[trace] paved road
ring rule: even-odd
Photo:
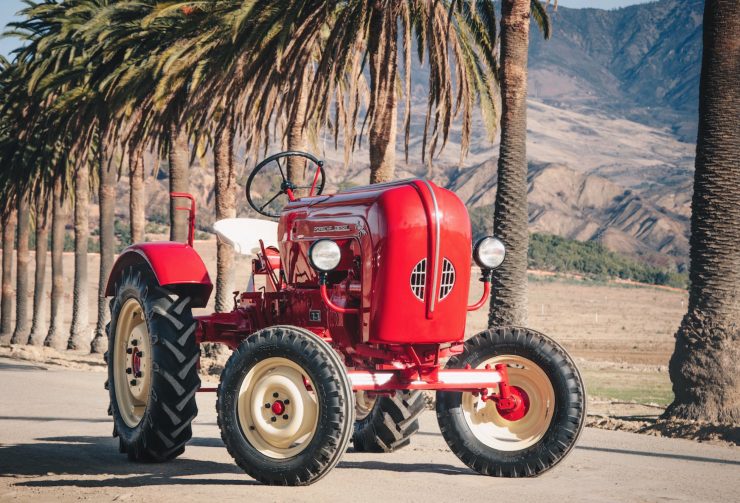
[[[28,500],[51,501],[214,501],[398,501],[566,501],[740,501],[740,449],[625,433],[586,429],[577,448],[558,468],[540,478],[517,480],[487,478],[471,472],[450,453],[437,428],[433,413],[422,416],[422,427],[410,447],[393,454],[364,454],[348,452],[335,470],[317,484],[306,488],[277,488],[258,485],[233,464],[220,439],[215,416],[213,394],[202,394],[197,401],[201,412],[194,424],[194,438],[183,456],[168,464],[132,464],[117,452],[117,442],[110,437],[112,425],[106,414],[107,394],[102,387],[104,374],[25,364],[0,357],[0,501]]]

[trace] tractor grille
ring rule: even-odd
[[[420,301],[424,301],[425,297],[425,293],[427,269],[427,259],[422,259],[416,264],[411,273],[410,280],[410,284],[412,292]],[[441,301],[449,295],[455,283],[455,269],[451,262],[446,257],[443,261],[442,275],[438,299]]]
[[[411,274],[410,281],[411,289],[413,293],[419,300],[424,301],[424,297],[426,281],[426,259],[421,259],[413,269]]]
[[[443,266],[441,282],[439,294],[439,299],[440,301],[447,297],[452,290],[455,282],[455,271],[454,267],[450,261],[446,257],[443,261]]]

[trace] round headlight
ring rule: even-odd
[[[500,266],[503,262],[505,258],[505,249],[504,245],[498,238],[488,236],[481,239],[475,245],[473,253],[475,262],[482,268],[487,269],[494,269]]]
[[[323,272],[328,272],[333,270],[339,265],[341,258],[341,251],[336,242],[328,239],[320,239],[312,244],[309,250],[309,260],[313,268]]]

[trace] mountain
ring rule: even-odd
[[[668,128],[681,140],[693,142],[696,136],[701,47],[703,0],[663,0],[614,10],[558,8],[552,15],[553,33],[551,39],[546,41],[536,33],[531,36],[529,81],[531,96],[560,107],[594,109],[609,113],[615,113],[648,125]]]

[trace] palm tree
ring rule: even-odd
[[[62,347],[60,339],[64,331],[64,303],[65,281],[63,271],[63,255],[65,239],[65,230],[68,217],[64,189],[64,179],[61,175],[54,180],[53,192],[52,227],[51,235],[52,247],[52,281],[49,329],[43,345],[49,347]]]
[[[215,130],[214,145],[215,197],[216,215],[216,220],[236,217],[236,174],[234,158],[234,134],[232,122],[228,119]],[[234,263],[234,252],[231,246],[219,240],[217,244],[217,285],[215,301],[215,310],[219,312],[230,311],[233,306],[231,293],[234,289],[235,276]]]
[[[374,2],[339,2],[328,17],[330,28],[317,70],[322,79],[316,79],[313,85],[310,114],[322,122],[326,122],[333,92],[337,95],[336,104],[350,111],[346,120],[353,123],[357,115],[357,94],[360,87],[352,81],[348,97],[342,88],[346,77],[359,81],[364,80],[363,69],[366,60],[369,64],[370,85],[368,106],[363,125],[369,122],[370,176],[372,182],[390,179],[394,175],[397,128],[397,83],[400,78],[398,70],[398,39],[403,41],[403,89],[406,96],[406,108],[403,121],[405,150],[408,154],[410,123],[412,37],[416,39],[419,60],[429,64],[429,90],[422,149],[423,160],[430,165],[434,156],[445,147],[453,119],[462,114],[461,158],[465,156],[470,138],[473,108],[478,102],[490,140],[496,128],[496,111],[494,94],[497,65],[495,45],[495,14],[491,2],[455,1],[428,2],[424,1],[396,2],[379,0]],[[355,138],[344,138],[354,148]],[[364,55],[359,60],[354,57],[358,50]],[[341,103],[346,97],[350,102],[349,107]]]
[[[526,114],[528,49],[530,18],[533,14],[545,36],[549,39],[549,24],[546,12],[539,0],[503,0],[501,14],[500,86],[502,99],[501,114],[501,133],[497,188],[494,210],[494,234],[502,240],[508,250],[505,263],[493,272],[493,281],[496,287],[491,298],[489,318],[489,326],[506,325],[525,325],[527,320],[527,268],[528,236],[527,173],[526,142],[527,130]]]
[[[15,294],[12,282],[13,251],[15,247],[15,239],[17,216],[16,212],[14,208],[5,208],[2,214],[3,218],[2,241],[3,252],[2,265],[2,299],[0,303],[0,335],[5,336],[10,336],[12,331],[12,317],[13,299]]]
[[[88,162],[76,162],[74,178],[74,243],[75,250],[74,265],[73,308],[71,328],[67,345],[67,349],[77,350],[89,347],[90,342],[88,296],[88,247],[89,233],[88,206],[90,202],[89,171]]]
[[[703,21],[703,53],[700,83],[699,121],[692,206],[690,250],[690,281],[688,310],[677,332],[675,348],[669,367],[675,399],[665,412],[666,417],[694,420],[713,421],[737,425],[740,421],[740,377],[738,373],[740,354],[740,255],[737,245],[740,241],[740,130],[737,123],[740,106],[740,88],[737,83],[740,72],[740,4],[732,0],[706,0]]]
[[[30,210],[28,194],[22,194],[17,200],[17,220],[16,289],[16,313],[15,328],[11,340],[11,344],[27,344],[30,332],[28,321],[29,272],[30,256],[29,246],[30,230]]]
[[[129,206],[130,230],[132,243],[137,243],[144,242],[146,238],[146,202],[145,179],[144,152],[142,147],[133,145],[129,150],[129,177],[130,181]]]
[[[35,263],[33,304],[31,329],[29,339],[29,343],[33,345],[42,345],[45,339],[47,333],[45,325],[46,303],[45,293],[46,265],[46,261],[48,249],[48,212],[49,208],[46,202],[46,194],[42,193],[36,198],[35,207]]]
[[[109,319],[108,303],[105,293],[107,282],[113,267],[116,241],[114,229],[116,194],[117,170],[112,158],[113,156],[111,142],[101,134],[99,142],[97,165],[99,169],[98,192],[99,212],[100,264],[98,283],[97,321],[90,352],[97,353],[104,353],[107,348],[107,339],[106,326]]]

